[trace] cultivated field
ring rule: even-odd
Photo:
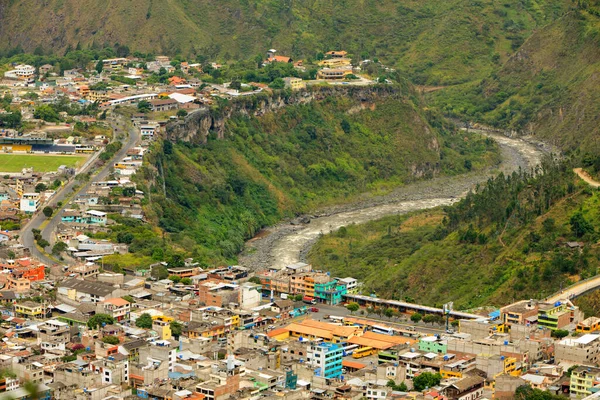
[[[48,172],[55,171],[62,165],[66,165],[70,167],[77,167],[83,164],[88,156],[86,155],[48,155],[16,154],[0,154],[0,173],[12,173],[21,172],[23,168],[28,168],[33,167],[35,172]]]

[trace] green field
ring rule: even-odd
[[[55,171],[62,165],[66,165],[70,167],[77,167],[83,164],[88,156],[84,155],[42,155],[20,154],[0,154],[0,173],[4,172],[7,173],[21,172],[23,168],[33,167],[35,172],[48,172]]]

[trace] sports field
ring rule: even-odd
[[[23,168],[28,168],[33,167],[34,172],[49,172],[56,171],[62,164],[70,167],[77,167],[83,164],[89,155],[51,155],[41,154],[37,155],[33,154],[0,154],[0,173],[14,173],[21,172]]]

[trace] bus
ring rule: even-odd
[[[350,344],[343,347],[343,356],[345,356],[352,355],[355,350],[359,348],[359,345],[354,344]]]
[[[337,316],[331,315],[330,316],[329,314],[328,319],[334,322],[336,322],[343,323],[344,319],[344,317]]]
[[[377,350],[371,347],[364,347],[354,351],[352,355],[353,358],[357,359],[369,356],[377,353]]]
[[[388,335],[394,335],[395,330],[392,328],[375,325],[372,326],[372,331],[375,333],[383,334]]]

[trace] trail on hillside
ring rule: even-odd
[[[525,139],[514,139],[497,134],[480,131],[479,132],[492,138],[499,144],[503,161],[497,166],[486,170],[452,177],[444,176],[403,186],[386,195],[366,199],[350,204],[333,207],[323,210],[315,215],[308,216],[310,223],[300,224],[290,221],[268,228],[246,243],[246,250],[239,258],[240,264],[256,271],[270,268],[280,268],[293,263],[305,260],[309,250],[322,234],[327,234],[352,223],[364,223],[390,215],[402,214],[452,204],[458,201],[478,184],[484,183],[491,177],[500,173],[509,174],[519,169],[529,170],[540,163],[543,155],[547,151],[542,144],[531,142]]]
[[[596,188],[600,187],[600,182],[599,182],[595,180],[585,171],[581,168],[574,168],[573,171],[574,172],[583,180],[591,186],[595,188]]]

